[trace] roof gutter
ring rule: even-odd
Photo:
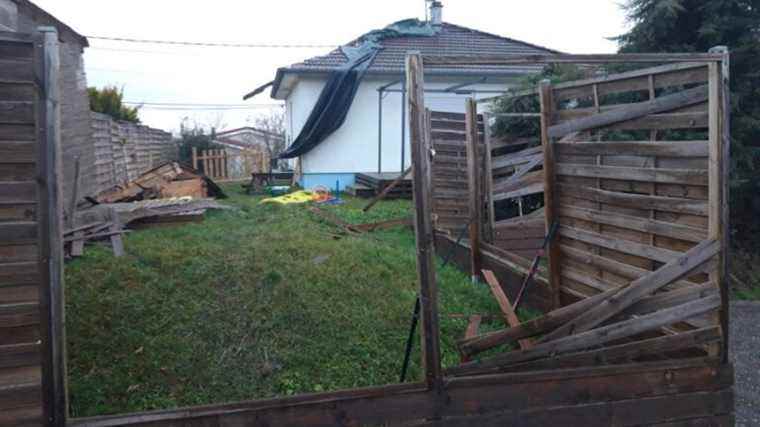
[[[467,76],[490,77],[517,77],[525,75],[526,71],[512,70],[499,71],[497,70],[446,70],[426,69],[424,72],[426,76],[435,76],[452,77]],[[313,75],[328,74],[332,69],[303,69],[281,68],[277,70],[275,78],[272,83],[271,97],[275,99],[283,79],[286,74],[302,75]],[[393,70],[375,71],[371,70],[367,72],[367,76],[404,76],[404,70],[392,71]],[[464,85],[470,85],[475,83],[471,82]]]

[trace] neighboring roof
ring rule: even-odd
[[[410,51],[419,51],[424,55],[519,55],[543,53],[561,53],[555,50],[513,39],[444,22],[439,31],[433,36],[409,36],[384,39],[381,43],[383,47],[368,69],[369,74],[387,74],[400,75],[404,70],[405,55]],[[273,96],[277,93],[284,74],[329,73],[347,62],[347,58],[339,47],[326,55],[314,57],[293,65],[278,70],[271,92]],[[441,67],[426,67],[426,74],[451,75],[496,75],[500,76],[524,74],[538,71],[543,67],[538,65],[494,66],[479,66],[458,65]],[[357,46],[361,43],[362,37],[352,42],[347,46]]]
[[[48,24],[55,26],[58,30],[61,36],[66,35],[71,37],[77,41],[82,47],[89,47],[89,43],[86,37],[78,33],[72,28],[58,19],[54,16],[28,0],[11,0],[22,8],[27,7],[34,15],[35,20],[47,21]]]
[[[215,133],[217,137],[221,137],[233,135],[243,133],[255,133],[267,135],[275,137],[283,138],[285,136],[271,132],[253,127],[247,126],[249,127],[243,127],[229,130]]]

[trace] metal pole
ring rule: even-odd
[[[383,88],[378,91],[378,174],[382,173],[382,128],[383,122],[382,118],[383,108]]]
[[[406,129],[406,79],[404,79],[402,84],[401,99],[402,114],[401,119],[401,164],[400,171],[404,172],[405,168],[405,151]]]

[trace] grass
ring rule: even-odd
[[[126,257],[115,259],[107,247],[88,247],[85,256],[66,264],[67,342],[71,415],[80,417],[236,401],[385,384],[397,382],[417,287],[414,236],[408,229],[393,229],[360,236],[334,237],[339,231],[302,207],[260,204],[260,198],[243,195],[237,188],[228,185],[229,203],[239,209],[208,213],[205,222],[176,228],[139,231],[125,237]],[[450,266],[441,268],[439,259],[439,277],[443,363],[448,366],[459,362],[453,343],[464,334],[467,320],[451,318],[447,314],[498,313],[498,307],[485,285],[471,285],[467,275]],[[366,201],[349,199],[345,205],[325,208],[353,224],[412,216],[410,201],[383,201],[367,214],[360,211]],[[411,379],[420,379],[419,346],[417,342],[410,369]],[[485,329],[502,327],[498,322],[482,325]],[[520,312],[524,318],[535,313]]]

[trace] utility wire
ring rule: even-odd
[[[166,45],[204,47],[244,48],[334,48],[340,45],[300,44],[289,44],[285,43],[281,44],[251,43],[225,43],[203,42],[177,41],[139,39],[115,37],[93,36],[86,36],[90,39],[133,43]]]
[[[283,106],[284,104],[277,103],[261,104],[225,104],[221,103],[217,104],[210,103],[174,102],[151,102],[129,101],[123,101],[124,104],[133,105],[163,106],[199,107],[236,107],[245,108],[253,106],[270,107],[274,107]]]

